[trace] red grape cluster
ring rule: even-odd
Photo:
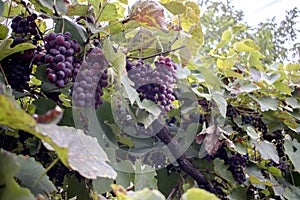
[[[141,100],[146,99],[151,100],[156,103],[160,106],[163,111],[169,112],[174,106],[172,103],[176,98],[173,91],[173,84],[176,83],[176,71],[177,67],[171,58],[167,57],[160,56],[159,59],[155,63],[156,68],[152,68],[150,64],[139,60],[135,66],[131,61],[127,61],[126,66],[128,73],[129,78],[134,82],[136,90],[140,95]]]
[[[103,53],[102,49],[98,48],[94,48],[87,54],[86,61],[82,62],[81,66],[76,78],[72,89],[73,95],[72,94],[73,99],[73,103],[75,106],[86,107],[90,107],[94,106],[96,108],[104,102],[101,98],[103,94],[103,88],[108,86],[107,78],[108,80],[107,71],[107,67],[108,65]]]
[[[51,83],[55,83],[57,87],[61,88],[68,84],[70,80],[73,76],[74,68],[78,67],[78,63],[76,66],[74,63],[74,54],[80,52],[81,48],[77,41],[71,39],[71,33],[67,32],[63,34],[59,33],[57,34],[52,32],[44,37],[45,43],[46,54],[44,60],[48,64],[46,72],[48,79]],[[77,71],[78,73],[78,68]]]

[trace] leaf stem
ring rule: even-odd
[[[164,55],[169,53],[180,49],[185,48],[185,46],[182,46],[177,48],[169,50],[168,50],[154,54],[153,54],[149,56],[142,57],[128,56],[125,57],[135,59],[141,60],[144,60],[152,58],[160,55]]]
[[[38,178],[34,183],[33,186],[34,187],[38,184],[43,177],[45,175],[46,175],[47,172],[57,163],[60,159],[57,157],[45,170]]]

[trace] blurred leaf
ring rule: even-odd
[[[300,189],[297,187],[292,185],[292,186],[287,187],[284,192],[283,195],[286,199],[291,200],[296,200],[300,199]]]
[[[56,107],[56,103],[53,100],[44,98],[42,97],[39,98],[34,101],[33,100],[32,106],[33,104],[36,108],[35,111],[36,111],[35,113],[39,115],[41,114],[45,114],[46,112],[55,108]]]
[[[285,188],[284,190],[284,186],[279,183],[278,182],[272,175],[270,175],[270,179],[272,183],[273,187],[272,188],[274,192],[275,195],[277,196],[281,196],[284,192]]]
[[[139,95],[135,89],[136,88],[132,87],[134,83],[127,77],[129,76],[123,76],[121,80],[122,85],[123,85],[128,97],[131,104],[132,105],[139,96]]]
[[[226,118],[227,106],[227,102],[222,93],[215,91],[217,92],[213,92],[212,95],[213,100],[216,102],[218,109],[222,117]]]
[[[159,107],[152,101],[147,99],[144,99],[141,103],[139,99],[137,99],[137,103],[140,109],[142,109],[152,114],[157,117],[159,114],[160,116],[161,111]]]
[[[2,40],[6,38],[8,34],[9,29],[4,25],[2,24],[0,24],[0,40]]]
[[[274,73],[263,73],[261,79],[265,81],[270,85],[271,85],[275,82],[280,78],[280,74]]]
[[[300,144],[295,138],[293,141],[289,140],[285,140],[284,145],[285,152],[288,156],[289,158],[292,162],[294,166],[296,171],[300,172]]]
[[[241,42],[235,42],[233,45],[234,49],[239,52],[252,52],[259,49],[258,48],[258,47],[253,40],[249,39],[246,39]]]
[[[247,193],[245,189],[241,187],[238,187],[234,188],[229,196],[229,199],[232,200],[242,200],[247,199]]]
[[[184,13],[186,9],[186,6],[179,2],[172,1],[170,2],[162,5],[165,7],[165,8],[173,14],[176,15]]]
[[[106,5],[102,11],[101,15],[99,19],[100,23],[102,21],[110,21],[118,18],[118,13],[116,5],[112,3],[106,3],[108,4],[104,4]]]
[[[14,178],[19,168],[19,164],[16,155],[6,151],[2,149],[0,149],[0,175],[1,179],[0,180],[1,190],[0,195],[1,199],[6,200],[33,200],[35,199],[33,195],[31,194],[29,189],[20,187],[18,183],[16,182]]]
[[[69,16],[86,16],[88,12],[88,5],[84,5],[80,4],[76,3],[78,4],[69,4],[67,7],[68,10],[66,15]]]
[[[263,159],[268,160],[272,160],[277,163],[279,163],[279,157],[275,146],[271,143],[267,141],[264,141],[258,142],[254,140],[251,141],[255,144],[255,146]]]
[[[114,181],[113,179],[103,178],[97,178],[97,179],[92,181],[93,187],[93,188],[98,194],[102,194],[111,190],[111,183],[112,185]]]
[[[35,6],[36,9],[42,11],[46,12],[48,14],[52,14],[53,12],[53,6],[54,4],[57,10],[58,11],[63,13],[67,13],[67,9],[66,2],[63,0],[33,0],[32,2]]]
[[[227,30],[223,32],[222,35],[222,40],[226,42],[229,42],[231,40],[232,36],[231,31],[229,30]]]
[[[265,181],[267,180],[262,181],[257,178],[251,174],[250,173],[249,180],[251,184],[260,184],[265,185],[271,187],[272,187],[272,183],[269,181]]]
[[[192,188],[187,191],[187,192],[182,195],[182,199],[185,200],[217,200],[220,198],[217,198],[214,194],[210,193],[205,190],[198,188]]]
[[[31,191],[34,195],[46,193],[49,194],[52,192],[56,191],[54,184],[50,181],[48,176],[47,175],[43,175],[41,179],[39,181],[39,177],[45,172],[45,168],[39,163],[32,158],[30,157],[25,157],[21,155],[17,158],[20,168],[17,173],[16,176],[17,179],[20,180],[20,185],[27,188],[31,190]],[[36,180],[37,184],[35,185]]]
[[[128,47],[128,51],[140,51],[144,50],[148,48],[152,45],[154,45],[156,42],[155,34],[151,31],[147,29],[140,29],[129,42]]]
[[[287,84],[277,81],[273,84],[277,90],[286,94],[291,95],[291,89]]]
[[[247,126],[245,129],[248,135],[251,139],[255,140],[259,139],[259,136],[256,131],[252,126]]]
[[[15,53],[26,50],[31,49],[37,48],[36,47],[36,46],[32,44],[28,43],[24,43],[20,44],[17,45],[12,48],[10,47],[13,42],[13,39],[5,39],[1,41],[0,46],[0,61],[1,61],[8,56]]]
[[[67,181],[68,185],[66,192],[67,194],[67,199],[72,199],[72,197],[76,197],[76,199],[81,200],[89,199],[89,193],[84,180],[78,180],[75,175],[70,176],[72,177],[68,177],[66,181]]]
[[[257,101],[259,104],[261,108],[261,110],[262,112],[270,110],[272,110],[276,111],[277,109],[278,104],[278,100],[274,99],[270,97],[263,97],[257,100]]]

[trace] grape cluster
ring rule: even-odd
[[[10,86],[14,89],[19,90],[17,91],[22,91],[29,88],[29,84],[28,83],[30,79],[31,69],[28,64],[24,63],[22,63],[18,60],[16,60],[15,61],[14,56],[9,56],[11,57],[7,58],[1,63],[7,79]]]
[[[35,50],[31,49],[30,50],[26,50],[22,52],[18,52],[11,55],[5,58],[1,63],[6,77],[8,82],[13,89],[20,91],[25,90],[30,88],[28,83],[30,79],[31,69],[31,62],[33,61]],[[38,18],[36,14],[32,14],[24,18],[24,17],[18,15],[12,19],[11,27],[12,31],[12,36],[13,42],[10,47],[14,47],[19,44],[27,42],[31,42],[36,45],[40,37],[37,30],[37,26],[34,20]]]
[[[48,64],[47,69],[46,67],[46,72],[48,79],[51,83],[54,83],[57,87],[61,88],[68,84],[74,73],[74,68],[78,67],[78,64],[74,64],[74,54],[80,52],[81,48],[77,41],[71,39],[71,33],[67,32],[63,34],[59,33],[57,34],[52,32],[44,37],[45,43],[46,54],[44,58],[46,64]]]
[[[261,132],[262,132],[263,135],[267,135],[268,131],[267,126],[260,117],[251,116],[247,115],[246,117],[246,115],[242,115],[242,124],[249,124],[253,126],[257,130]]]
[[[37,20],[37,15],[35,14],[31,14],[24,18],[18,15],[12,19],[11,27],[12,31],[12,35],[14,38],[14,40],[11,46],[13,47],[17,45],[18,44],[25,42],[28,40],[30,40],[36,45],[38,40],[40,40],[41,39],[38,33],[37,26],[37,25],[35,22],[36,18]]]
[[[102,49],[96,47],[91,50],[86,57],[86,61],[82,62],[80,67],[80,71],[77,72],[77,76],[74,83],[72,90],[73,104],[77,106],[84,107],[90,107],[94,106],[96,108],[104,102],[100,97],[104,94],[102,89],[108,86],[108,77],[107,70],[108,64],[103,54]]]
[[[224,185],[222,180],[215,180],[217,179],[211,181],[211,182],[214,187],[215,192],[214,193],[216,196],[222,200],[227,200],[229,199],[226,194],[223,188],[224,188]]]
[[[246,181],[245,172],[244,174],[244,169],[246,165],[246,158],[239,154],[235,154],[230,157],[229,160],[229,168],[232,173],[234,178],[237,182],[241,184]]]
[[[150,64],[139,60],[135,66],[131,61],[127,61],[126,66],[128,73],[129,78],[134,82],[136,90],[140,95],[141,100],[148,99],[158,104],[163,111],[169,112],[175,106],[171,103],[177,98],[174,96],[173,85],[176,81],[177,76],[176,73],[177,66],[176,65],[171,58],[167,57],[160,56],[158,60],[155,63],[156,68],[152,68]]]

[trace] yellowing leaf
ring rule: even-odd
[[[13,39],[4,39],[6,40],[2,40],[2,42],[0,44],[0,61],[4,59],[6,57],[12,54],[22,51],[30,49],[32,49],[36,48],[36,46],[32,44],[28,43],[25,43],[19,44],[12,48],[10,47],[13,42]]]
[[[218,59],[217,62],[217,67],[221,69],[229,69],[233,66],[235,62],[231,59]]]
[[[258,184],[265,185],[271,187],[272,187],[272,183],[270,181],[264,180],[263,181],[258,179],[258,178],[251,174],[250,173],[249,180],[252,184]]]
[[[231,31],[229,30],[227,30],[223,32],[222,36],[222,40],[226,42],[229,42],[231,40],[232,36]]]
[[[219,198],[217,198],[214,194],[210,193],[205,190],[198,188],[193,188],[191,189],[190,189],[185,193],[182,195],[182,199],[185,200],[219,200]]]
[[[186,7],[190,7],[194,11],[196,15],[200,16],[200,8],[198,4],[192,1],[187,1],[185,4]]]
[[[164,32],[168,32],[167,23],[164,13],[164,10],[162,6],[155,1],[150,0],[150,1],[139,0],[134,6],[130,14],[130,18],[138,22],[143,25],[150,27],[158,28]]]
[[[255,50],[255,49],[246,45],[242,42],[237,42],[233,44],[234,49],[239,52],[251,52]]]

